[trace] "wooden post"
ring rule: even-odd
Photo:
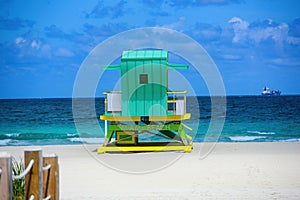
[[[25,177],[25,199],[29,199],[31,195],[34,195],[34,199],[43,199],[43,185],[42,166],[42,150],[40,149],[36,149],[34,150],[26,150],[24,151],[25,163],[25,169],[28,165],[29,163],[33,158],[34,162],[34,163],[31,170]]]
[[[12,159],[10,155],[8,153],[4,152],[0,152],[0,167],[1,171],[0,178],[0,200],[11,200],[12,198]]]
[[[59,198],[59,175],[58,156],[55,154],[50,154],[52,155],[47,155],[43,157],[43,167],[47,167],[45,166],[51,165],[50,169],[46,170],[43,170],[43,187],[44,195],[43,197],[45,198],[50,195],[51,196],[51,200],[58,200]]]

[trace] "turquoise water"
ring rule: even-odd
[[[4,99],[0,100],[0,146],[33,145],[71,144],[90,143],[99,143],[103,142],[103,133],[98,132],[99,126],[103,129],[104,123],[98,119],[100,114],[104,112],[104,106],[102,97],[95,99],[95,114],[91,108],[87,108],[84,99],[81,108],[82,116],[78,123],[85,127],[83,131],[78,131],[74,123],[72,108],[72,99]],[[273,97],[251,96],[229,96],[227,99],[227,110],[225,120],[224,128],[218,140],[220,142],[267,142],[290,141],[300,141],[300,96],[279,96]],[[193,131],[194,141],[201,142],[204,140],[211,118],[211,110],[210,97],[198,97],[196,101],[188,101],[187,110],[192,114],[192,118],[186,124],[199,129]],[[199,107],[200,113],[196,108]]]

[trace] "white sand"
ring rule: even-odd
[[[192,153],[167,152],[124,154],[104,154],[98,155],[94,151],[98,145],[89,145],[85,147],[80,145],[60,146],[42,146],[43,154],[55,153],[59,155],[60,173],[60,196],[62,200],[91,199],[212,199],[300,199],[300,143],[218,143],[212,152],[205,159],[199,159],[199,150],[202,144],[194,144],[194,149]],[[8,152],[18,159],[23,155],[23,150],[31,147],[0,147],[0,151]],[[115,168],[106,167],[103,163]]]

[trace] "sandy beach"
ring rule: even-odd
[[[134,153],[122,154],[116,153],[96,154],[97,145],[42,146],[43,154],[55,153],[59,156],[60,174],[60,199],[64,200],[85,199],[300,199],[300,142],[286,143],[218,143],[207,157],[200,159],[199,152],[203,144],[199,143],[194,144],[194,149],[191,153],[171,152],[141,153]],[[9,153],[18,159],[23,156],[23,151],[31,147],[0,147],[0,152],[4,151]]]

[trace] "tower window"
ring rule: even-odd
[[[140,74],[140,84],[148,84],[148,74]]]

